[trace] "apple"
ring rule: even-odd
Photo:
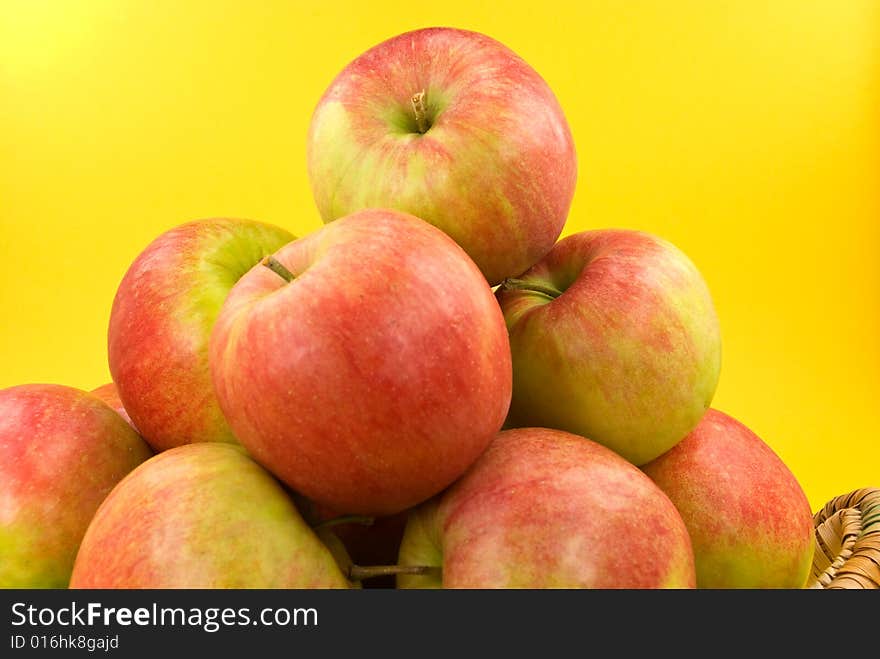
[[[811,508],[802,487],[789,468],[765,442],[741,422],[716,409],[710,409],[692,432],[668,452],[643,466],[643,470],[673,501],[685,521],[693,544],[698,588],[802,588],[809,578],[814,550],[814,527]]]
[[[606,447],[574,434],[546,428],[525,428],[502,431],[464,476],[444,492],[417,507],[410,516],[401,545],[399,564],[403,566],[440,568],[430,575],[397,575],[400,588],[593,588],[597,589],[692,588],[695,582],[694,557],[684,521],[668,497],[639,469]]]
[[[136,258],[126,272],[116,292],[111,311],[108,333],[108,359],[111,376],[122,402],[134,425],[155,450],[161,451],[178,445],[204,441],[235,442],[234,437],[222,415],[212,389],[208,359],[208,346],[213,323],[228,292],[240,277],[263,258],[294,238],[289,232],[276,226],[250,220],[230,218],[208,218],[185,223],[167,230],[153,240]]]
[[[413,216],[384,208],[356,212],[283,247],[262,267],[251,269],[231,290],[217,318],[211,338],[210,364],[219,404],[236,437],[258,462],[297,492],[328,509],[381,517],[396,514],[435,494],[456,479],[479,456],[503,424],[511,396],[510,347],[501,311],[486,280],[466,253],[442,231]]]
[[[580,434],[608,447],[639,466],[670,449],[695,427],[713,399],[720,373],[721,343],[719,324],[708,287],[692,261],[677,246],[649,233],[631,230],[601,229],[572,234],[559,241],[546,257],[517,278],[506,280],[496,291],[509,330],[513,364],[513,395],[506,427],[545,426]]]
[[[89,523],[102,500],[125,475],[153,455],[148,445],[111,407],[89,392],[63,385],[32,383],[0,389],[0,588],[67,588],[77,549]]]
[[[310,121],[307,144],[307,164],[313,195],[325,223],[369,207],[386,207],[408,212],[440,228],[462,246],[492,285],[522,272],[548,252],[561,233],[573,197],[577,175],[576,153],[570,129],[559,103],[546,81],[516,53],[482,33],[452,28],[426,28],[400,34],[371,48],[346,65],[321,96]]]
[[[134,428],[134,425],[119,397],[118,390],[115,383],[111,381],[91,390],[90,393],[96,396],[112,407],[122,418]]]
[[[100,588],[346,588],[353,586],[332,551],[305,522],[289,496],[271,475],[249,458],[242,447],[224,443],[200,443],[171,448],[147,461],[116,486],[97,511],[79,548],[70,582],[71,589]]]

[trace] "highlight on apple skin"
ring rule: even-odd
[[[23,384],[0,390],[0,549],[0,588],[67,588],[76,553],[92,517],[103,499],[124,476],[153,455],[152,450],[121,416],[103,401],[88,392],[65,385],[51,384]]]
[[[229,293],[212,333],[210,363],[219,404],[237,438],[255,459],[294,490],[328,509],[377,516],[391,516],[435,494],[462,474],[499,431],[509,407],[511,390],[510,348],[503,318],[489,285],[466,253],[439,229],[411,215],[385,209],[373,209],[342,218],[281,248],[265,266],[248,271]]]
[[[559,241],[546,257],[517,278],[506,280],[496,291],[509,331],[513,364],[513,395],[506,427],[541,426],[570,431],[607,446],[638,466],[667,451],[693,429],[710,405],[719,380],[721,360],[721,335],[717,317],[707,284],[691,260],[673,244],[645,232],[621,229],[600,229],[572,234]]]
[[[486,35],[461,29],[437,27],[402,33],[371,48],[346,65],[325,91],[311,117],[307,145],[308,172],[314,197],[325,223],[366,208],[383,206],[411,213],[439,227],[461,245],[493,285],[528,268],[546,254],[560,236],[572,200],[577,178],[577,161],[572,134],[559,102],[545,80],[514,51]]]
[[[160,234],[135,258],[122,279],[114,297],[108,328],[108,360],[111,376],[122,402],[134,425],[157,452],[177,445],[206,441],[236,442],[220,410],[211,384],[208,351],[211,329],[226,295],[238,279],[263,258],[294,238],[288,231],[273,225],[246,219],[228,218],[207,218],[181,224]]]
[[[814,549],[814,526],[809,502],[797,478],[769,445],[738,420],[716,409],[710,409],[694,430],[671,450],[641,468],[668,495],[682,514],[694,547],[698,588],[802,588],[809,577]]]
[[[115,487],[96,512],[77,554],[70,583],[71,589],[119,588],[357,588],[348,580],[333,552],[304,521],[287,493],[271,475],[249,458],[241,446],[222,443],[200,443],[171,448],[148,460]]]
[[[396,584],[401,588],[595,588],[600,589],[693,588],[695,584],[694,556],[684,522],[670,499],[639,469],[609,449],[587,439],[566,432],[542,428],[503,430],[465,475],[450,488],[416,508],[409,517],[400,549],[400,566],[433,566],[441,569],[432,575],[398,575]]]

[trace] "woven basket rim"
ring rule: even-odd
[[[817,589],[880,589],[880,488],[869,487],[855,490],[833,498],[813,515],[815,541],[813,563],[807,587]]]

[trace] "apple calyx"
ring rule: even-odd
[[[417,131],[423,135],[430,127],[427,114],[426,97],[426,92],[423,90],[412,95],[411,102],[415,118]]]
[[[379,565],[367,566],[351,565],[348,569],[348,579],[351,581],[360,581],[366,579],[384,576],[403,575],[423,575],[434,574],[439,576],[442,569],[438,566],[416,565],[418,566],[400,565]]]
[[[328,519],[318,523],[313,526],[313,530],[321,530],[344,524],[357,524],[365,526],[371,526],[375,521],[375,517],[360,515],[353,515],[344,515]]]
[[[563,292],[554,287],[541,284],[536,282],[513,278],[507,278],[501,283],[500,288],[504,290],[522,290],[542,294],[552,299],[559,297]]]
[[[293,281],[295,277],[285,266],[272,256],[266,256],[261,262],[261,264],[274,272],[289,283]]]

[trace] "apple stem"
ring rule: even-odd
[[[501,283],[500,288],[504,290],[521,290],[534,292],[542,294],[554,299],[562,295],[562,291],[560,291],[554,287],[541,284],[540,283],[513,278],[508,278]]]
[[[271,270],[289,283],[293,281],[295,277],[285,266],[272,256],[266,256],[261,262],[261,264]]]
[[[368,566],[350,565],[348,572],[348,578],[352,581],[359,581],[370,578],[403,574],[408,575],[417,575],[440,574],[442,568],[435,566],[420,565],[416,566],[392,565],[378,565]]]
[[[339,525],[351,523],[366,526],[370,526],[374,523],[375,519],[374,517],[361,515],[345,515],[329,519],[316,524],[313,528],[317,530],[330,528]]]
[[[426,96],[425,89],[412,95],[411,100],[416,122],[416,126],[419,133],[424,134],[429,128],[427,119]]]

